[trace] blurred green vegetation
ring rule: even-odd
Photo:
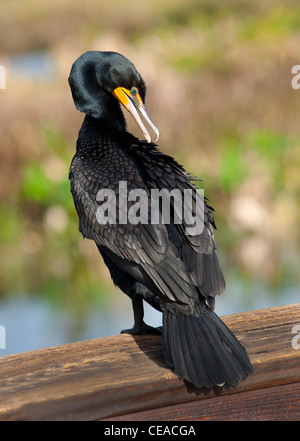
[[[83,310],[89,302],[106,302],[106,294],[115,290],[93,243],[82,239],[78,231],[78,222],[69,188],[68,168],[75,149],[77,135],[83,116],[75,110],[67,82],[71,65],[80,54],[88,50],[116,50],[131,59],[143,75],[148,86],[147,109],[161,131],[160,149],[176,158],[192,173],[202,178],[205,192],[216,212],[217,231],[216,236],[226,276],[230,275],[279,287],[283,284],[299,284],[299,242],[300,124],[300,92],[291,88],[291,67],[299,63],[300,9],[297,1],[222,1],[184,0],[109,2],[90,0],[76,4],[70,0],[27,0],[26,5],[20,0],[3,0],[0,22],[0,63],[7,68],[7,89],[0,91],[0,123],[1,145],[0,180],[0,296],[7,296],[31,293],[48,296],[51,301]],[[53,61],[54,71],[52,75],[31,78],[14,65],[14,56],[47,52]],[[129,129],[141,136],[134,123],[128,119]]]

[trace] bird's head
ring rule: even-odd
[[[155,143],[159,138],[159,131],[149,116],[145,107],[146,86],[141,76],[138,72],[133,64],[125,57],[118,53],[112,52],[88,51],[79,57],[74,63],[71,70],[69,78],[69,82],[75,104],[78,109],[86,114],[95,118],[103,118],[104,114],[106,118],[113,117],[113,112],[114,104],[111,99],[116,100],[124,106],[132,115],[142,131],[147,141],[151,143],[151,137],[141,118],[141,115],[149,126],[150,126],[156,135]]]

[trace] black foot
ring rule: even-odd
[[[132,334],[137,334],[142,335],[151,334],[162,335],[162,331],[163,327],[162,326],[155,328],[150,326],[143,322],[137,325],[136,323],[131,329],[126,329],[121,331],[121,334],[125,333]]]

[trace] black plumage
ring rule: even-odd
[[[162,332],[145,324],[143,320],[143,299],[163,313],[163,344],[166,360],[179,377],[192,383],[198,387],[228,384],[234,386],[252,371],[252,366],[244,349],[232,333],[213,311],[215,296],[224,290],[225,284],[216,252],[216,245],[213,233],[214,219],[212,210],[198,193],[192,178],[173,158],[160,152],[151,140],[149,133],[138,115],[138,110],[159,138],[159,133],[146,112],[144,105],[146,93],[145,83],[131,62],[118,53],[90,51],[79,57],[72,66],[69,82],[76,107],[86,115],[79,133],[76,152],[70,167],[71,190],[79,219],[79,229],[84,237],[94,240],[110,272],[114,283],[132,299],[134,314],[134,328],[125,331],[135,333]],[[184,216],[181,223],[174,223],[175,210],[172,198],[170,223],[165,224],[161,221],[155,224],[150,223],[151,203],[150,193],[154,189],[165,190],[179,189],[182,195],[187,188],[193,192],[194,208],[197,198],[201,198],[203,209],[200,215],[204,224],[203,231],[195,235],[189,234]],[[120,217],[133,206],[133,201],[119,201],[120,182],[126,182],[128,192],[134,189],[142,189],[149,197],[147,206],[143,208],[149,221],[145,223],[121,222]],[[113,190],[116,197],[116,223],[101,223],[97,217],[97,211],[100,205],[97,195],[100,189]],[[120,103],[133,115],[148,141],[140,141],[126,131],[126,124]]]

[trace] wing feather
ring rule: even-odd
[[[155,294],[166,301],[189,305],[193,304],[200,293],[204,296],[214,296],[224,290],[224,281],[216,253],[216,244],[214,239],[212,227],[214,223],[212,211],[203,200],[204,213],[200,214],[204,223],[203,231],[199,235],[192,236],[187,233],[187,225],[183,217],[183,223],[176,225],[176,229],[172,228],[173,241],[170,234],[170,228],[163,224],[139,223],[135,225],[130,223],[124,224],[98,223],[96,214],[99,204],[96,199],[97,191],[110,185],[117,192],[115,179],[107,179],[107,173],[103,172],[103,164],[100,174],[95,165],[95,157],[85,156],[81,153],[73,158],[70,170],[71,189],[80,221],[79,229],[83,236],[94,240],[99,248],[104,249],[122,270],[130,274],[142,283],[148,282]],[[143,188],[149,196],[151,188],[171,190],[177,188],[183,193],[185,189],[190,189],[196,192],[197,188],[191,181],[191,176],[172,158],[159,152],[153,144],[147,144],[132,137],[128,150],[132,159],[139,167],[123,164],[119,171],[126,170],[129,177],[128,190],[135,188]],[[126,179],[126,175],[119,172],[119,180]],[[193,193],[194,205],[199,194]],[[150,196],[148,209],[150,217]],[[117,200],[116,211],[120,208]]]

